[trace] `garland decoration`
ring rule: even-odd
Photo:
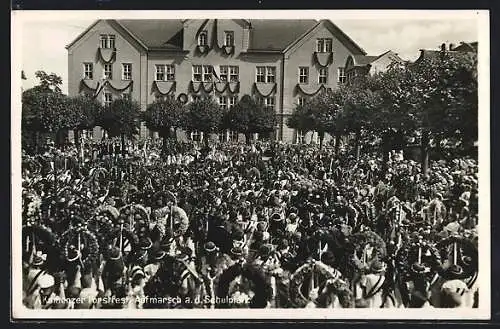
[[[210,93],[213,91],[214,87],[214,83],[210,82],[196,82],[190,81],[189,89],[191,93],[197,94],[202,90],[206,93]]]
[[[123,231],[119,226],[115,226],[106,236],[106,240],[103,240],[103,244],[100,246],[101,250],[107,250],[111,246],[115,246],[119,248],[121,245],[121,250],[122,254],[128,253],[132,252],[136,250],[139,243],[139,237],[132,231],[128,229],[123,228]],[[122,234],[122,242],[120,246],[120,234]]]
[[[176,88],[176,81],[154,81],[153,86],[154,90],[161,94],[162,95],[167,95],[175,92]]]
[[[349,238],[349,244],[353,247],[356,257],[349,257],[350,261],[350,265],[356,269],[362,271],[371,264],[371,262],[377,259],[383,259],[386,257],[387,253],[386,245],[383,239],[376,233],[372,231],[365,231],[358,233],[352,234]],[[373,249],[370,259],[367,254],[364,258],[364,250],[367,245],[370,245]]]
[[[217,288],[216,294],[219,298],[223,298],[234,295],[234,293],[231,289],[231,285],[238,276],[245,278],[253,284],[253,288],[251,289],[255,294],[250,301],[250,308],[263,308],[267,306],[267,302],[272,298],[272,288],[264,273],[260,268],[246,264],[236,263],[221,273],[219,280],[219,284]],[[244,293],[248,293],[249,287],[241,287],[238,290]],[[234,306],[229,304],[218,305],[223,308]]]
[[[239,81],[235,82],[226,82],[220,81],[215,83],[215,91],[222,94],[223,93],[224,93],[227,89],[230,93],[235,94],[239,93],[240,89],[240,83]],[[222,87],[220,90],[220,86],[222,85]]]
[[[253,87],[254,91],[254,93],[256,93],[262,97],[268,97],[274,93],[275,93],[277,89],[277,85],[276,83],[270,84],[258,83],[254,83]]]
[[[321,276],[325,281],[329,280],[333,280],[337,279],[333,274],[328,271],[321,270],[321,267],[316,267],[314,263],[306,263],[300,267],[291,275],[289,288],[290,290],[290,301],[295,308],[301,308],[305,307],[309,300],[308,296],[304,296],[301,290],[304,283],[306,282],[310,282],[311,275],[317,274]]]
[[[133,88],[133,81],[131,80],[127,82],[124,86],[116,87],[118,86],[113,86],[109,80],[107,80],[101,83],[100,81],[95,81],[96,85],[95,86],[91,85],[90,81],[94,82],[93,80],[83,79],[82,79],[80,83],[80,91],[84,88],[85,88],[93,92],[94,92],[94,96],[97,96],[103,88],[108,87],[114,91],[118,92],[122,92],[128,89],[132,92]]]
[[[77,227],[72,228],[65,232],[61,238],[61,244],[64,245],[63,252],[63,259],[71,262],[80,260],[84,268],[91,268],[99,258],[99,249],[100,251],[98,240],[94,234],[82,226],[78,225]],[[77,257],[70,257],[70,247],[76,247]],[[81,238],[77,238],[79,234]],[[77,246],[79,242],[81,245]]]
[[[413,264],[420,264],[431,269],[433,271],[438,271],[441,265],[441,256],[439,250],[434,245],[427,243],[421,243],[420,260],[419,262],[419,244],[413,242],[412,244],[404,246],[398,250],[395,256],[395,264],[400,278],[404,281],[410,281],[417,277],[421,277],[422,273],[416,271]]]
[[[115,48],[111,49],[107,48],[100,48],[99,46],[98,51],[98,57],[104,64],[108,64],[114,62],[116,59],[116,50]]]
[[[234,46],[224,46],[222,47],[224,54],[228,55],[232,55],[234,54],[235,48]]]
[[[461,266],[464,272],[463,275],[468,277],[478,270],[478,249],[471,240],[458,236],[451,236],[444,239],[437,243],[436,247],[440,252],[441,257],[443,265],[446,261],[453,262],[454,256],[453,248],[455,243],[457,247],[456,256],[456,264]],[[465,262],[465,257],[470,257],[470,261]]]
[[[182,93],[178,95],[177,100],[182,104],[186,104],[188,102],[188,98],[187,94],[183,93]]]
[[[315,63],[319,66],[323,68],[327,68],[329,66],[333,63],[333,54],[332,52],[326,53],[322,53],[314,52],[313,59]]]
[[[323,84],[315,91],[309,92],[304,90],[302,86],[298,83],[297,84],[295,90],[296,93],[300,92],[301,93],[304,95],[309,96],[314,96],[321,92],[325,91],[326,89],[325,85]]]

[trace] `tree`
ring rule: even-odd
[[[35,72],[35,77],[39,79],[41,83],[37,86],[33,88],[35,88],[39,91],[44,92],[51,92],[62,93],[62,91],[60,87],[62,84],[62,78],[54,73],[48,74],[44,71],[40,70]]]
[[[95,123],[107,131],[110,137],[120,136],[122,145],[122,154],[125,155],[125,137],[134,138],[134,135],[138,134],[140,125],[140,107],[137,102],[120,98],[115,100],[108,106],[104,107]]]
[[[438,144],[442,138],[458,138],[465,144],[472,144],[477,138],[477,57],[468,53],[460,54],[441,52],[438,57],[426,58],[417,62],[403,67],[395,66],[391,68],[376,79],[382,102],[377,116],[374,121],[374,125],[380,128],[385,127],[391,127],[400,131],[410,132],[418,131],[420,135],[422,172],[426,174],[428,169],[429,151],[432,139]]]
[[[238,103],[225,114],[224,121],[224,127],[244,134],[246,139],[247,144],[251,144],[251,135],[257,133],[264,133],[262,134],[273,132],[276,125],[276,118],[273,110],[265,107],[248,95],[244,95]]]
[[[207,136],[212,133],[216,133],[221,130],[223,119],[225,112],[212,98],[205,98],[203,99],[198,99],[188,105],[188,108],[186,114],[186,119],[184,123],[184,128],[189,131],[193,131],[196,130],[202,132]],[[205,140],[207,145],[209,141],[207,137]]]
[[[78,147],[80,143],[79,135],[80,131],[85,130],[91,129],[95,127],[99,116],[102,111],[102,106],[95,98],[86,96],[77,96],[68,99],[69,109],[73,112],[76,117],[76,122],[77,124],[74,131],[75,133],[75,142]]]
[[[23,93],[22,102],[22,128],[34,132],[35,144],[38,145],[38,133],[51,133],[55,134],[55,140],[57,145],[61,145],[62,141],[63,133],[69,129],[73,129],[77,124],[77,117],[69,105],[67,96],[60,93],[52,92],[41,92],[40,89],[35,87],[28,90]]]
[[[342,105],[342,94],[337,90],[333,91],[325,91],[307,100],[304,105],[297,107],[292,115],[286,123],[289,127],[306,131],[314,131],[318,132],[320,143],[320,148],[322,147],[325,135],[325,133],[329,133],[335,136],[337,141],[336,145],[338,146],[338,140],[340,136],[340,131],[336,125],[336,120]]]
[[[158,133],[163,139],[163,147],[167,147],[166,139],[172,137],[172,129],[175,130],[183,126],[185,117],[185,108],[179,101],[172,99],[161,99],[163,100],[156,101],[149,106],[144,113],[143,118],[147,128]]]
[[[372,90],[369,77],[361,77],[351,80],[349,84],[343,85],[339,88],[339,92],[342,96],[342,104],[340,104],[341,110],[337,118],[337,129],[345,134],[355,133],[355,151],[356,159],[359,159],[360,151],[360,144],[361,134],[365,131],[373,132],[372,123],[377,109],[380,107],[381,99],[377,91]]]

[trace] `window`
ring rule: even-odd
[[[273,83],[275,82],[276,68],[274,67],[257,67],[256,76],[256,82],[261,83]]]
[[[238,97],[236,96],[231,96],[233,97],[229,97],[228,107],[229,109],[235,106],[238,101]]]
[[[104,95],[104,106],[110,106],[113,100],[113,98],[112,93],[106,91],[103,95]]]
[[[296,130],[296,142],[297,144],[301,144],[305,143],[305,136],[304,132],[300,130]]]
[[[208,42],[206,41],[208,40],[207,35],[207,31],[203,31],[199,34],[198,39],[198,45],[201,46],[207,46]]]
[[[203,68],[203,81],[206,82],[212,82],[213,72],[213,67],[208,65],[204,65]]]
[[[203,139],[203,132],[197,131],[193,131],[192,133],[191,131],[190,137],[192,141],[201,142]]]
[[[84,63],[84,78],[87,79],[93,79],[93,63]]]
[[[343,67],[339,67],[338,70],[338,83],[345,83],[346,81],[345,69]]]
[[[225,31],[225,46],[234,46],[234,32],[232,31]]]
[[[226,96],[220,96],[219,98],[219,102],[220,108],[225,109],[227,109],[227,105],[228,105],[227,101],[228,101]]]
[[[168,81],[175,81],[175,66],[173,65],[165,65],[166,79]]]
[[[266,70],[267,75],[266,77],[267,83],[273,83],[275,82],[276,68],[274,67],[267,67]]]
[[[308,82],[309,68],[307,67],[299,67],[299,83],[303,84],[307,84]]]
[[[321,39],[317,39],[317,44],[316,51],[320,53],[325,53],[332,52],[332,39],[330,38],[319,38]]]
[[[130,93],[122,93],[122,99],[129,101],[131,100],[131,96]]]
[[[275,98],[274,96],[264,97],[264,106],[267,108],[274,109],[275,107]]]
[[[239,67],[237,66],[230,66],[230,82],[238,82],[239,80]]]
[[[306,98],[304,97],[299,97],[298,100],[298,105],[303,106],[304,106],[304,105],[306,102]]]
[[[132,78],[132,64],[128,63],[123,63],[122,66],[122,80],[131,80]]]
[[[111,35],[103,34],[104,35],[100,35],[100,48],[110,49],[114,49],[115,47],[115,35]]]
[[[112,79],[112,64],[104,64],[103,77],[106,79]]]
[[[155,80],[158,81],[164,81],[165,77],[165,66],[163,65],[156,65],[156,71]]]
[[[321,84],[327,84],[328,78],[328,69],[326,68],[320,68],[319,71],[319,75],[318,82]]]
[[[256,82],[260,83],[264,83],[266,82],[265,77],[266,68],[264,67],[257,67],[256,76]]]
[[[229,81],[228,80],[228,75],[229,71],[228,70],[228,66],[220,66],[220,71],[219,80],[223,82]]]
[[[202,66],[200,65],[193,65],[193,81],[197,82],[201,82],[202,80]]]

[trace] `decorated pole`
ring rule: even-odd
[[[419,243],[418,254],[418,263],[421,264],[422,250],[422,248],[420,244]]]
[[[453,244],[453,265],[456,265],[457,263],[457,244],[456,240]]]
[[[123,224],[124,223],[120,224],[120,254],[122,254],[123,246]]]

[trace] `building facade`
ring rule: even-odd
[[[135,99],[144,111],[150,103],[161,97],[172,97],[186,104],[199,97],[213,97],[222,107],[229,108],[246,94],[256,98],[276,114],[278,122],[272,138],[286,142],[295,142],[303,138],[301,133],[287,127],[286,122],[297,104],[325,89],[334,89],[347,80],[345,65],[348,58],[366,55],[365,51],[329,20],[243,20],[194,19],[190,20],[98,20],[68,45],[68,92],[70,96],[85,94],[94,96],[104,104],[108,104],[118,97]],[[201,138],[200,134],[191,131],[188,135],[181,132],[181,138]],[[141,129],[141,137],[151,136],[144,125]],[[99,138],[102,133],[98,127],[94,131],[94,137]],[[230,138],[234,134],[227,131],[226,138]]]

